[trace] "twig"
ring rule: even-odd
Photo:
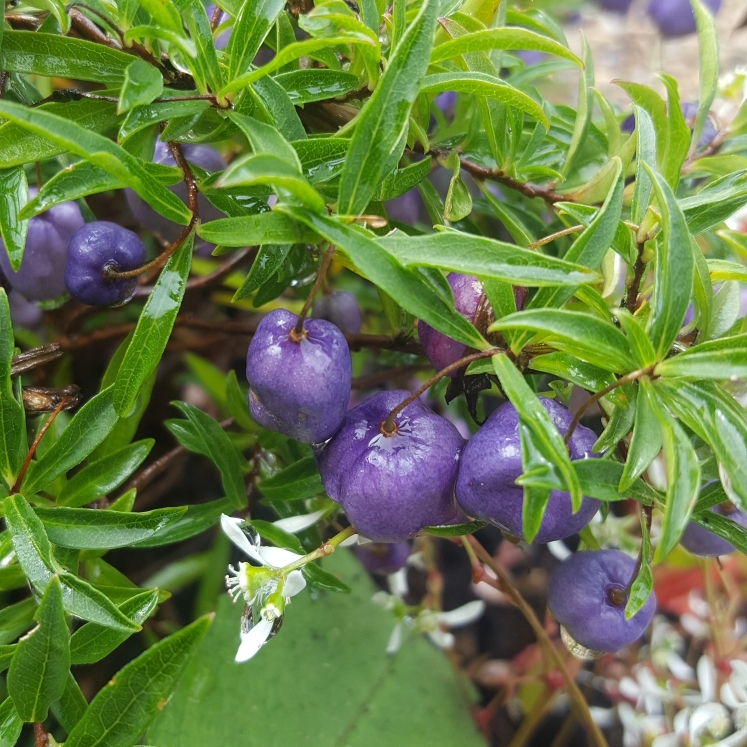
[[[639,242],[637,258],[634,267],[634,275],[627,292],[626,301],[626,307],[631,314],[636,312],[638,305],[638,298],[641,282],[645,271],[646,265],[643,259],[644,244]]]
[[[584,226],[580,225],[576,225],[561,230],[538,240],[530,244],[527,248],[529,250],[533,250],[557,239],[578,231],[584,231]]]
[[[34,726],[34,731],[35,747],[47,747],[49,743],[47,734],[45,730],[42,722],[35,722],[33,726]]]
[[[313,285],[304,303],[294,328],[289,336],[292,341],[299,342],[306,336],[303,327],[303,323],[307,314],[310,309],[319,290],[324,282],[330,264],[335,250],[334,245],[330,244],[324,254]]]

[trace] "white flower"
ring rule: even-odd
[[[441,649],[451,649],[454,644],[454,635],[447,630],[464,626],[476,621],[482,616],[486,606],[482,600],[475,600],[455,609],[447,612],[428,610],[423,610],[413,618],[413,628],[418,632],[426,633],[432,642]]]

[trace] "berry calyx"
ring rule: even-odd
[[[97,221],[83,226],[73,236],[69,243],[67,263],[64,275],[65,285],[72,296],[83,303],[95,306],[116,306],[124,304],[132,298],[137,286],[137,278],[108,279],[107,270],[119,272],[133,270],[141,266],[146,259],[146,249],[137,234],[116,224],[106,221]]]

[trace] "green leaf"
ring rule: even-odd
[[[93,664],[99,661],[113,651],[131,635],[131,631],[119,631],[93,623],[87,623],[75,630],[70,640],[70,657],[72,665]],[[120,611],[128,618],[140,625],[152,614],[156,607],[159,597],[159,589],[153,589],[137,594],[124,602],[120,606]]]
[[[255,430],[256,425],[248,413],[247,395],[239,386],[236,374],[234,370],[230,370],[226,376],[225,385],[225,397],[227,409],[238,425],[247,430]]]
[[[264,119],[276,127],[287,141],[302,141],[307,139],[307,134],[294,105],[287,93],[275,80],[273,76],[266,76],[253,83],[248,92],[258,105],[258,111],[262,112]],[[284,13],[280,18],[286,18]]]
[[[283,87],[293,104],[297,106],[312,102],[334,98],[345,94],[358,88],[359,84],[357,76],[347,72],[336,70],[313,68],[278,74],[274,78],[275,82]]]
[[[153,646],[123,668],[98,693],[89,706],[85,714],[68,736],[65,742],[66,747],[95,747],[102,745],[109,747],[128,747],[133,744],[156,716],[173,692],[186,665],[190,654],[201,640],[212,621],[212,616],[205,616]]]
[[[232,81],[250,69],[251,64],[264,40],[284,6],[283,0],[245,0],[235,19],[233,28],[226,51],[230,59],[228,71],[228,80]]]
[[[370,601],[376,588],[349,552],[340,548],[325,564],[326,571],[340,576],[352,587],[352,593],[329,595],[316,604],[304,594],[295,597],[286,613],[282,629],[249,664],[236,665],[233,661],[239,641],[240,610],[224,594],[213,629],[189,665],[178,690],[146,735],[147,742],[162,747],[205,747],[232,742],[241,733],[242,747],[258,747],[269,744],[287,746],[302,744],[310,734],[318,744],[357,747],[385,744],[389,747],[452,745],[480,747],[484,744],[470,714],[469,704],[457,696],[458,678],[447,659],[423,638],[407,633],[396,657],[384,654],[395,621],[391,614]],[[311,672],[332,670],[334,677],[299,677],[298,661]],[[252,708],[236,707],[238,692]],[[292,693],[295,707],[289,709],[287,693]]]
[[[16,710],[11,697],[7,697],[0,705],[0,747],[15,747],[23,725],[22,721]]]
[[[302,171],[311,184],[317,184],[329,181],[339,175],[344,164],[349,144],[349,140],[333,138],[310,138],[294,142],[292,144],[297,153],[302,165]],[[430,162],[430,157],[423,160]]]
[[[125,447],[87,466],[75,474],[64,486],[57,500],[59,506],[79,507],[91,502],[117,488],[140,466],[150,452],[154,443],[154,439],[146,439]]]
[[[194,77],[199,91],[206,94],[209,90],[216,94],[224,85],[223,75],[220,66],[207,13],[204,4],[195,0],[190,1],[187,22],[190,30],[191,38],[195,45],[196,55],[191,65]]]
[[[656,133],[651,116],[644,108],[634,105],[636,136],[636,176],[635,185],[631,207],[631,218],[638,226],[643,222],[650,200],[652,185],[651,179],[644,168],[644,163],[657,163],[656,140]]]
[[[28,449],[25,424],[25,413],[23,405],[16,399],[10,374],[14,349],[14,340],[7,295],[4,289],[0,288],[0,475],[9,489],[13,486]]]
[[[651,506],[659,498],[659,494],[651,487],[640,479],[636,479],[625,491],[620,492],[619,487],[624,472],[624,465],[604,458],[579,460],[572,462],[584,495],[601,501],[610,502],[632,498],[644,505]]]
[[[596,392],[614,383],[616,377],[608,371],[592,365],[566,353],[556,352],[537,356],[532,358],[531,369],[551,374],[571,382],[588,391]],[[613,399],[616,392],[612,391],[609,396]]]
[[[20,166],[5,170],[0,170],[0,237],[13,270],[17,272],[20,267],[25,247],[28,225],[27,221],[19,220],[18,215],[28,198],[28,187],[25,172]]]
[[[589,128],[592,114],[593,104],[594,71],[592,54],[586,39],[582,35],[582,50],[583,68],[579,77],[578,100],[577,109],[571,138],[562,167],[562,175],[566,178],[571,172],[571,168],[576,157],[582,146]],[[614,166],[611,160],[607,165],[610,169]]]
[[[112,403],[113,392],[110,386],[91,399],[77,412],[53,446],[30,467],[22,484],[24,492],[30,495],[43,489],[57,478],[84,460],[112,429],[118,418]]]
[[[146,512],[133,513],[77,508],[36,508],[37,516],[41,519],[49,538],[54,544],[64,547],[83,549],[109,549],[129,546],[154,535],[183,516],[186,511],[186,506],[175,508],[158,509]]]
[[[696,149],[708,117],[710,109],[717,91],[719,74],[719,56],[718,33],[716,28],[714,16],[701,0],[691,0],[696,23],[699,51],[699,85],[700,89],[698,107],[698,112],[692,134],[692,152]]]
[[[636,363],[631,354],[627,338],[614,326],[588,314],[564,309],[530,309],[501,318],[489,327],[490,331],[506,329],[516,329],[531,330],[540,334],[542,340],[562,351],[572,355],[605,370],[624,373],[636,369]]]
[[[659,154],[662,160],[658,165],[662,176],[675,192],[679,183],[682,167],[685,161],[690,146],[691,132],[684,119],[681,109],[677,83],[672,77],[662,73],[660,77],[668,91],[667,108],[667,127],[663,153]]]
[[[638,574],[631,585],[629,597],[625,607],[625,616],[626,620],[632,619],[644,605],[652,592],[653,586],[653,577],[651,569],[651,549],[649,532],[642,512],[641,515],[641,523],[642,543],[640,551],[641,555],[641,562]]]
[[[136,59],[126,68],[118,105],[118,114],[126,113],[138,106],[149,104],[163,93],[163,78],[157,68],[141,59]]]
[[[747,378],[747,334],[709,341],[693,347],[658,364],[654,372],[656,376],[675,377],[693,379],[720,379]]]
[[[234,508],[242,508],[246,506],[247,498],[239,457],[228,436],[216,421],[204,412],[195,407],[183,402],[172,402],[185,416],[195,429],[205,448],[203,453],[207,454],[221,473],[221,479],[223,487]]]
[[[404,194],[414,187],[427,177],[430,172],[432,164],[432,158],[429,156],[419,161],[395,171],[386,178],[382,184],[380,196],[380,200],[384,201],[393,199]]]
[[[652,394],[650,387],[641,387],[636,398],[636,413],[632,439],[630,443],[624,470],[619,485],[620,492],[625,492],[630,486],[648,467],[660,451],[662,446],[662,440],[657,418],[655,414],[655,406],[649,401]]]
[[[403,268],[392,255],[380,247],[364,229],[352,225],[347,226],[331,217],[293,206],[285,205],[278,208],[295,220],[303,223],[340,249],[363,275],[393,298],[404,309],[446,335],[477,349],[486,349],[487,344],[469,322],[437,297],[420,274]]]
[[[446,167],[452,169],[452,173],[444,204],[444,221],[453,222],[457,222],[467,217],[472,211],[473,204],[471,195],[460,175],[460,161],[457,151],[452,151],[445,163]]]
[[[88,704],[80,689],[78,684],[71,672],[68,672],[65,687],[62,695],[58,701],[52,703],[50,707],[54,716],[67,732],[69,733],[84,714]]]
[[[302,459],[281,470],[276,474],[257,483],[257,487],[269,501],[294,501],[303,500],[324,493],[324,489],[321,480],[314,458],[310,456]]]
[[[417,96],[420,83],[426,72],[433,43],[438,8],[436,0],[425,0],[417,15],[396,47],[376,88],[356,118],[355,130],[340,180],[338,202],[338,213],[355,215],[363,212],[385,176],[395,167],[401,156],[404,145],[403,137],[407,129],[410,112]]]
[[[464,536],[475,532],[487,526],[487,522],[479,521],[473,521],[468,523],[449,525],[429,526],[424,528],[423,532],[436,536],[443,537],[447,537]]]
[[[710,531],[729,542],[743,554],[747,554],[747,530],[743,527],[724,516],[710,511],[704,511],[702,512],[696,512],[691,516],[691,521],[701,527]]]
[[[310,563],[302,567],[302,573],[310,586],[330,592],[348,594],[352,591],[350,587],[335,575],[325,570],[318,563]]]
[[[662,360],[666,357],[681,328],[692,293],[694,270],[694,261],[688,229],[682,212],[670,187],[661,175],[654,172],[645,164],[644,165],[652,181],[662,215],[662,234],[657,243],[657,254],[654,281],[654,293],[648,331],[657,359]]]
[[[37,603],[32,597],[19,602],[5,607],[0,611],[0,645],[4,645],[14,640],[29,628],[32,622],[34,614],[37,608]]]
[[[191,266],[191,258],[194,235],[190,235],[168,260],[141,313],[131,341],[126,351],[114,385],[113,400],[115,410],[122,417],[127,417],[133,409],[140,389],[158,364],[165,349],[181,304]]]
[[[288,549],[301,555],[306,554],[299,539],[294,535],[276,526],[271,522],[259,520],[253,520],[252,525],[262,539],[272,543],[278,547]]]
[[[246,297],[266,283],[271,281],[274,276],[278,275],[286,264],[292,248],[292,244],[284,244],[280,245],[265,245],[260,248],[250,270],[245,279],[232,298],[233,303]],[[241,411],[247,410],[245,401]]]
[[[423,93],[451,91],[485,97],[494,99],[525,113],[542,124],[546,130],[550,129],[549,121],[541,105],[525,93],[497,77],[478,72],[461,72],[457,73],[441,73],[429,75],[423,78],[420,89]]]
[[[737,210],[747,204],[747,169],[723,177],[712,182],[695,195],[680,200],[680,206],[685,216],[690,232],[696,236],[719,224],[729,217]]]
[[[621,328],[625,333],[630,349],[640,368],[645,368],[655,363],[656,359],[654,351],[650,341],[648,338],[644,327],[637,317],[633,316],[625,307],[613,310],[615,317],[619,323]]]
[[[152,176],[152,169],[142,160],[133,156],[102,135],[85,129],[82,125],[66,119],[43,108],[29,108],[4,100],[0,104],[0,115],[55,144],[59,148],[58,152],[67,150],[99,167],[131,188],[157,211],[170,220],[183,225],[189,222],[190,214],[185,204]]]
[[[506,395],[518,412],[521,424],[533,434],[535,446],[541,449],[542,456],[557,469],[570,494],[574,511],[580,507],[583,496],[564,441],[547,412],[526,382],[524,378],[505,355],[495,355],[492,359],[497,376]],[[526,536],[527,541],[531,542],[534,536]]]
[[[6,71],[103,83],[120,83],[125,75],[125,71],[132,61],[132,56],[104,45],[57,34],[23,31],[14,31],[6,29],[2,37],[2,46],[0,50],[0,68]]]
[[[305,226],[278,212],[274,212],[220,219],[200,225],[197,230],[198,236],[208,242],[223,246],[240,247],[251,245],[263,246],[268,245],[306,243],[317,243],[320,239],[315,233]]]
[[[449,230],[421,236],[408,236],[400,232],[375,241],[401,264],[407,267],[417,267],[424,266],[496,279],[527,286],[576,286],[582,283],[596,282],[599,276],[579,264],[574,264],[490,238]]]
[[[18,642],[8,674],[8,690],[20,718],[26,722],[41,722],[46,719],[50,704],[61,696],[64,690],[70,666],[69,632],[64,612],[60,578],[54,574],[49,580],[34,618],[38,625],[32,631]]]

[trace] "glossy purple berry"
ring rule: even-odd
[[[523,473],[519,428],[519,417],[514,405],[507,401],[491,414],[483,426],[472,436],[463,452],[456,488],[457,502],[468,516],[490,522],[515,537],[524,538],[522,517],[523,488],[514,482]],[[570,496],[566,491],[552,490],[545,513],[538,533],[532,542],[545,543],[565,538],[579,531],[586,526],[599,509],[600,502],[584,496],[580,510],[573,514]],[[597,438],[591,429],[578,425],[569,442],[571,460],[592,457],[591,449]],[[541,402],[561,434],[565,432],[572,419],[571,411],[554,400],[540,397]]]
[[[395,430],[390,436],[385,433],[383,425],[391,410],[408,397],[409,392],[401,390],[379,392],[346,413],[342,426],[336,435],[316,453],[317,462],[325,489],[331,498],[341,504],[353,526],[363,536],[378,542],[404,542],[427,526],[457,523],[463,520],[454,500],[454,487],[460,455],[464,442],[454,425],[417,401],[410,404],[394,418]]]
[[[346,291],[334,291],[327,295],[323,295],[314,302],[312,309],[312,313],[315,318],[327,320],[335,325],[345,334],[356,334],[360,331],[362,323],[362,314],[357,298],[353,293]]]
[[[635,570],[636,561],[618,550],[576,552],[555,569],[549,581],[548,605],[556,620],[560,623],[575,642],[588,649],[601,652],[614,652],[638,639],[649,624],[656,610],[656,598],[653,591],[640,610],[629,620],[625,619],[626,592]]]
[[[691,553],[695,555],[710,557],[730,554],[736,549],[732,544],[706,529],[693,522],[689,522],[680,540],[682,545]],[[710,510],[724,517],[747,529],[747,514],[735,507],[727,501],[714,507]]]
[[[72,236],[84,223],[78,205],[74,202],[66,202],[55,206],[29,220],[27,237],[22,262],[18,272],[13,272],[2,240],[0,240],[0,268],[14,289],[30,300],[42,302],[57,299],[66,293],[64,275],[69,243]],[[29,199],[36,196],[38,189],[29,188]]]
[[[104,280],[104,270],[109,267],[119,272],[133,270],[143,265],[146,258],[146,249],[137,234],[116,224],[106,221],[98,221],[85,225],[76,232],[70,241],[64,279],[68,290],[73,297],[82,302],[94,306],[116,306],[126,303],[134,294],[137,284],[137,277],[111,280]]]
[[[657,26],[660,33],[664,38],[674,38],[696,33],[696,24],[693,10],[688,0],[649,0],[648,13],[652,18]],[[715,15],[721,7],[721,0],[703,0],[706,7]]]
[[[139,224],[160,236],[164,241],[173,242],[183,231],[184,227],[171,221],[154,211],[144,200],[128,188],[125,192],[128,204],[134,217]],[[221,171],[226,167],[219,153],[212,147],[205,145],[186,144],[181,146],[187,161],[209,172]],[[198,206],[200,221],[204,223],[226,217],[225,215],[211,204],[201,193],[198,197]],[[157,140],[152,161],[158,164],[175,167],[175,161],[166,143]],[[187,200],[187,188],[183,181],[168,188],[186,204]]]
[[[406,566],[410,553],[410,545],[406,542],[398,542],[396,543],[370,543],[356,546],[353,551],[368,572],[378,575],[389,575]]]
[[[266,315],[260,323],[248,349],[246,361],[246,374],[250,387],[248,398],[250,414],[258,424],[270,430],[278,432],[303,443],[315,443],[325,441],[335,434],[341,425],[349,399],[352,373],[350,353],[345,338],[336,326],[323,319],[304,319],[301,340],[295,341],[294,328],[299,317],[283,309],[277,309]]]

